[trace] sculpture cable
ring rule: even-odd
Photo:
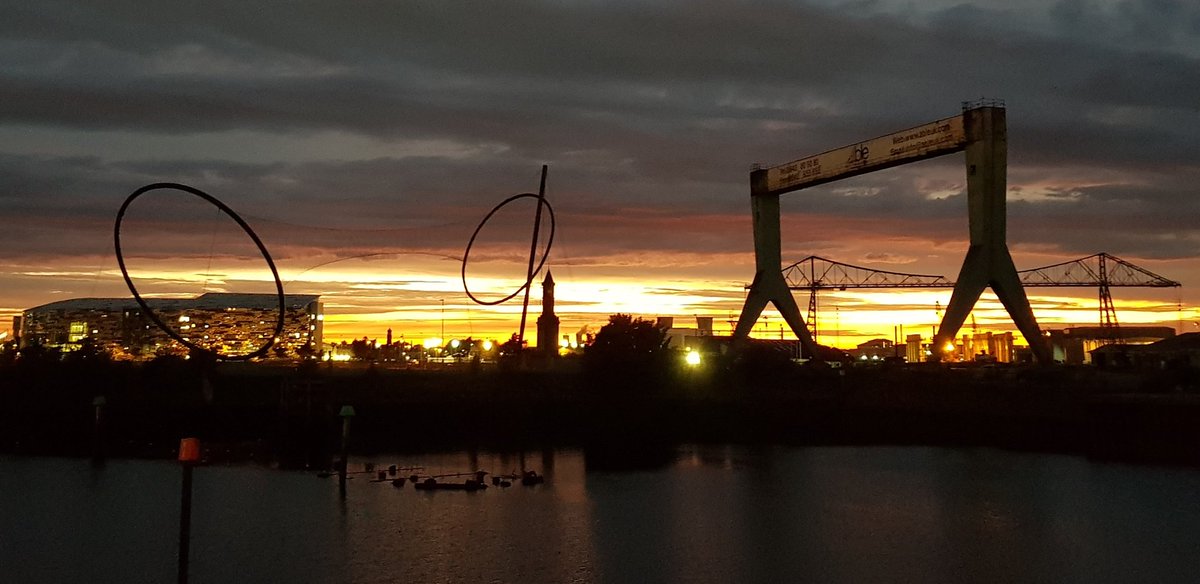
[[[161,330],[173,339],[191,350],[208,354],[219,360],[236,361],[245,361],[264,355],[281,335],[283,330],[286,310],[283,286],[277,269],[266,247],[250,226],[232,209],[216,198],[198,189],[182,184],[165,182],[146,185],[133,192],[124,202],[117,213],[114,229],[114,245],[119,268],[126,283],[135,300],[147,317]],[[121,228],[126,211],[137,198],[144,194],[159,189],[173,189],[185,192],[200,198],[216,207],[236,222],[251,239],[263,256],[274,278],[278,300],[278,315],[273,332],[262,346],[249,353],[237,355],[225,355],[190,342],[168,326],[154,311],[139,293],[128,272],[124,259],[121,243]]]
[[[501,202],[486,215],[477,227],[469,240],[462,259],[461,277],[466,295],[477,304],[488,306],[494,306],[510,300],[530,286],[534,275],[540,272],[546,261],[553,243],[556,226],[553,208],[545,198],[533,193],[522,193],[510,197]],[[467,283],[466,275],[470,252],[479,233],[491,218],[504,207],[512,202],[526,198],[532,198],[538,201],[539,206],[544,206],[549,215],[550,221],[550,230],[547,243],[540,259],[533,270],[527,274],[524,284],[508,295],[498,300],[487,301],[477,298],[471,291]]]

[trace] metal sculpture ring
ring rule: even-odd
[[[146,316],[165,333],[173,339],[191,350],[209,354],[218,359],[234,361],[248,360],[264,355],[282,333],[285,319],[285,297],[281,280],[275,265],[265,246],[248,224],[228,206],[214,197],[198,189],[178,183],[154,183],[142,187],[133,192],[124,202],[118,212],[114,228],[114,241],[117,260],[123,277],[130,291]],[[196,196],[213,205],[236,222],[255,244],[269,267],[275,282],[278,300],[278,316],[274,331],[262,346],[250,353],[239,355],[224,355],[186,340],[162,321],[138,292],[128,272],[123,256],[121,244],[121,228],[126,209],[140,196],[156,189],[176,189]]]
[[[555,232],[555,217],[553,209],[549,202],[535,194],[529,193],[522,193],[510,197],[501,202],[488,213],[475,230],[468,243],[462,261],[461,277],[466,295],[477,304],[491,306],[500,304],[511,299],[531,285],[532,279],[532,274],[537,274],[544,266],[553,243]],[[481,300],[474,296],[467,285],[466,274],[470,251],[480,231],[492,217],[496,213],[502,208],[510,203],[522,198],[535,198],[540,206],[544,206],[550,217],[550,232],[545,249],[536,267],[525,281],[523,285],[507,296],[498,300],[490,301]]]

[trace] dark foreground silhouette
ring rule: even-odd
[[[1200,466],[1200,393],[1194,393],[1193,372],[1127,372],[1082,368],[899,366],[843,369],[742,358],[658,371],[595,370],[570,360],[522,367],[461,366],[442,370],[391,370],[366,366],[333,368],[323,365],[202,364],[175,358],[143,363],[20,361],[0,366],[0,453],[169,458],[183,436],[200,436],[208,461],[256,460],[296,468],[328,468],[341,444],[341,405],[354,405],[350,450],[359,454],[474,448],[487,449],[580,447],[597,466],[653,465],[682,443],[978,446],[1084,455],[1103,459]]]

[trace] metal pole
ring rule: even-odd
[[[178,583],[183,584],[188,583],[188,569],[190,549],[190,526],[192,495],[192,484],[193,468],[191,464],[184,462],[182,466],[182,486],[180,520],[179,552],[178,565]]]
[[[523,344],[530,292],[534,275],[534,268],[536,261],[537,246],[539,239],[540,224],[545,193],[545,188],[548,166],[543,164],[541,171],[541,175],[531,244],[523,304],[518,335],[518,342]]]
[[[192,499],[192,485],[193,467],[199,459],[199,441],[195,438],[183,438],[181,443],[178,457],[182,468],[182,478],[178,564],[177,574],[179,583],[184,584],[188,583],[188,569],[190,549],[190,526]]]

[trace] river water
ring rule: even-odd
[[[1106,464],[1073,457],[971,449],[843,447],[785,448],[684,447],[667,463],[648,470],[597,470],[580,451],[513,454],[469,453],[374,458],[377,463],[421,465],[429,475],[478,467],[498,474],[529,467],[548,477],[545,485],[470,492],[420,492],[354,475],[342,497],[337,480],[255,466],[206,466],[195,470],[191,568],[192,583],[259,582],[1007,582],[1200,582],[1200,471]],[[112,460],[100,468],[78,459],[0,457],[0,581],[41,583],[102,582],[172,582],[175,578],[181,470],[172,462]]]

